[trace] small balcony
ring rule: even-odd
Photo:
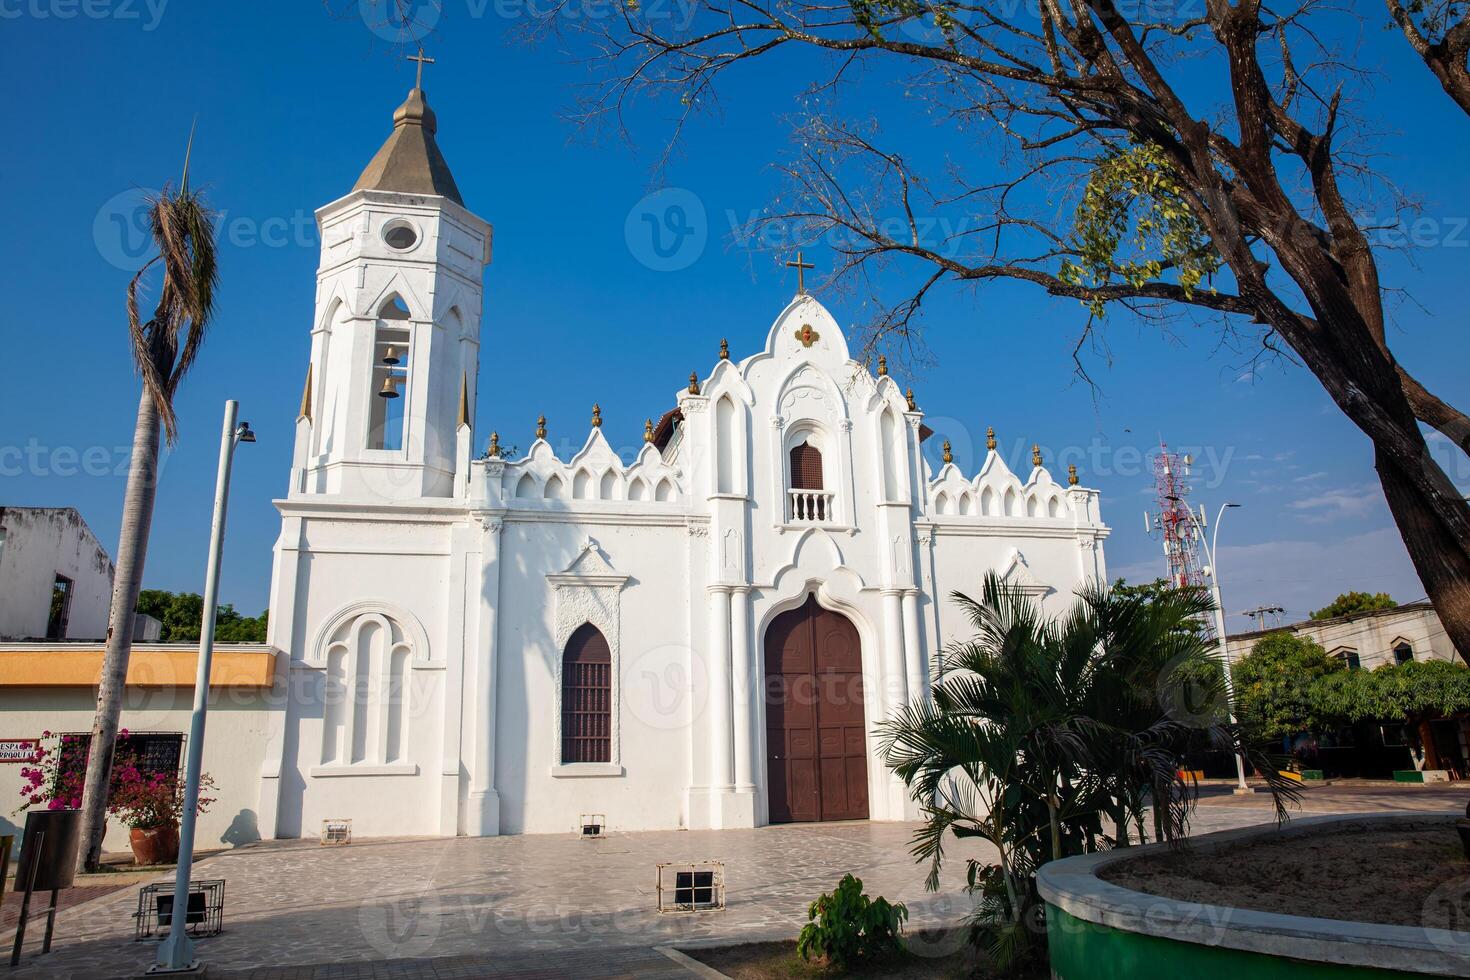
[[[835,522],[835,492],[822,490],[793,488],[788,490],[788,522],[794,524],[829,524]]]

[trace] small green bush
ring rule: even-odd
[[[891,904],[882,897],[871,899],[863,893],[862,880],[847,873],[832,893],[822,895],[808,906],[809,921],[798,936],[797,951],[804,960],[823,955],[833,966],[844,968],[862,960],[870,960],[901,951],[904,947],[900,934],[903,922],[909,917],[905,904]]]

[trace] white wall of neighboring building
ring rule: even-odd
[[[1314,640],[1333,656],[1343,657],[1350,652],[1356,654],[1361,668],[1370,669],[1395,662],[1394,648],[1407,643],[1414,660],[1445,660],[1462,662],[1430,602],[1424,601],[1404,605],[1389,609],[1350,614],[1323,620],[1310,620],[1283,626],[1278,629],[1235,635],[1228,638],[1228,651],[1232,661],[1248,655],[1259,640],[1271,633],[1285,631]]]
[[[234,689],[212,690],[202,768],[216,780],[215,802],[199,820],[196,845],[201,850],[249,843],[261,837],[258,803],[261,765],[265,754],[271,709],[266,692]],[[78,733],[91,731],[97,697],[94,688],[0,687],[0,740],[39,738],[43,732]],[[191,688],[152,689],[129,686],[119,726],[131,732],[189,733],[192,704]],[[21,763],[0,764],[0,833],[19,833],[25,822],[24,813],[12,813],[22,802]],[[114,818],[109,818],[103,848],[108,851],[128,851],[128,830]]]
[[[46,637],[56,575],[66,576],[73,584],[65,639],[100,639],[106,634],[114,571],[111,559],[74,508],[0,507],[0,641]]]

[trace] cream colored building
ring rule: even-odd
[[[1250,653],[1257,641],[1270,634],[1284,631],[1313,640],[1330,654],[1344,660],[1351,667],[1371,669],[1390,663],[1399,663],[1411,660],[1455,660],[1459,658],[1431,604],[1427,600],[1403,605],[1391,609],[1354,613],[1322,620],[1309,620],[1272,629],[1228,636],[1228,654],[1232,663]]]

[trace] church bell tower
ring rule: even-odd
[[[298,422],[291,495],[333,495],[368,504],[453,496],[466,478],[478,367],[483,271],[491,256],[492,226],[468,210],[435,138],[437,123],[421,86],[421,78],[393,115],[393,130],[347,195],[316,211],[321,247],[309,369]]]

